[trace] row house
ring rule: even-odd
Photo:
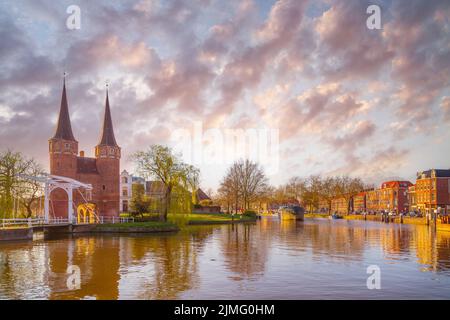
[[[411,201],[413,210],[424,213],[431,213],[438,209],[443,213],[450,213],[450,170],[438,169],[433,169],[417,173],[417,178],[415,186],[409,188],[409,201]]]
[[[331,204],[331,213],[347,214],[347,213],[351,211],[351,205],[347,199],[343,196],[339,196],[332,199]]]
[[[408,197],[408,188],[412,186],[412,183],[408,181],[388,181],[382,183],[380,188],[368,191],[366,195],[366,210],[369,212],[392,211],[398,213],[407,212],[409,208]]]
[[[135,184],[140,184],[145,186],[145,181],[143,178],[134,176],[129,173],[125,170],[123,170],[120,176],[120,212],[128,212],[129,208],[129,206],[132,196],[132,186]]]
[[[408,188],[412,186],[412,183],[408,181],[388,181],[381,184],[380,188],[368,190],[362,192],[353,197],[352,211],[360,213],[365,211],[369,212],[392,211],[399,213],[408,211],[409,205]]]
[[[362,191],[353,197],[352,206],[352,211],[359,213],[366,211],[367,203],[367,197],[368,191]]]
[[[369,212],[375,212],[379,211],[380,205],[380,196],[381,190],[379,189],[375,189],[368,191],[366,194],[366,210]]]
[[[390,181],[382,183],[379,195],[379,210],[388,211],[393,211],[397,213],[407,212],[409,208],[408,197],[408,188],[412,186],[412,183],[409,181]]]

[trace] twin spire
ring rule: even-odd
[[[56,131],[52,139],[62,139],[72,141],[76,141],[73,134],[71,124],[68,108],[67,96],[66,91],[65,80],[64,76],[63,89],[60,110]],[[100,141],[98,145],[107,146],[118,146],[114,134],[111,113],[109,103],[108,90],[107,88],[106,94],[106,98],[104,118],[103,125],[102,133]]]
[[[68,109],[68,105],[66,91],[65,81],[65,77],[64,77],[62,97],[61,101],[60,110],[57,126],[56,132],[52,139],[62,139],[71,141],[75,141],[71,126],[70,118]]]

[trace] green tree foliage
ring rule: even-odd
[[[178,188],[189,189],[189,181],[195,175],[194,171],[199,171],[195,167],[183,163],[179,157],[173,153],[171,149],[167,147],[159,145],[153,145],[146,151],[140,151],[135,153],[132,158],[135,162],[140,173],[147,178],[155,178],[164,184],[164,197],[162,203],[162,209],[160,212],[160,221],[167,221],[167,215],[171,206],[172,193]],[[186,194],[183,192],[174,192],[177,194]],[[189,198],[192,196],[188,192]],[[184,203],[180,200],[177,201]],[[190,198],[189,203],[191,202]]]
[[[150,201],[149,197],[146,196],[145,191],[144,185],[140,184],[133,184],[132,187],[132,197],[130,203],[130,213],[134,216],[143,216],[143,214],[149,212],[150,206]]]

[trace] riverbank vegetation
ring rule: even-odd
[[[153,145],[146,151],[139,151],[133,154],[132,158],[136,164],[139,172],[144,178],[156,178],[164,185],[162,207],[159,213],[159,221],[167,221],[167,217],[170,209],[172,194],[176,189],[190,191],[192,195],[197,190],[188,190],[198,185],[199,179],[199,170],[193,166],[182,162],[178,155],[175,155],[171,149],[167,147],[159,145]],[[136,205],[136,197],[132,203],[133,212],[142,213],[143,207]],[[145,196],[140,200],[145,201]]]
[[[236,222],[251,222],[256,221],[257,217],[256,213],[250,211],[243,214],[239,214],[235,215],[223,213],[169,213],[167,217],[167,223],[172,223],[182,227],[186,225],[197,224],[229,223]],[[140,217],[135,219],[136,223],[155,223],[159,222],[159,214],[151,213],[145,213]],[[128,213],[124,213],[120,215],[123,217],[129,217],[132,215]]]
[[[151,221],[144,222],[131,222],[127,223],[105,224],[100,224],[95,226],[94,232],[131,232],[129,233],[136,232],[163,232],[178,231],[179,229],[177,225],[171,222]]]
[[[36,176],[40,175],[44,172],[41,166],[35,159],[26,157],[21,153],[8,150],[0,152],[0,219],[19,218],[28,218],[32,217],[33,213],[39,205],[39,199],[42,195],[40,183],[22,178],[20,176]]]

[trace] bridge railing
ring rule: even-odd
[[[40,225],[45,223],[45,220],[42,218],[12,218],[10,219],[1,219],[0,221],[0,225],[2,228],[18,226],[25,226],[32,227],[30,226]]]
[[[18,227],[20,226],[24,227],[28,227],[44,225],[48,225],[69,224],[69,219],[60,217],[50,218],[47,222],[42,216],[37,218],[18,218],[4,219],[0,219],[0,228],[14,227]],[[100,224],[110,223],[114,224],[119,223],[135,222],[133,217],[123,217],[99,216],[98,220]],[[76,220],[72,222],[76,224]]]
[[[99,222],[100,224],[113,223],[111,224],[119,223],[123,223],[134,222],[134,218],[132,217],[125,217],[103,216],[99,216]]]
[[[69,220],[68,218],[56,217],[55,218],[51,218],[49,219],[47,224],[69,224]]]

